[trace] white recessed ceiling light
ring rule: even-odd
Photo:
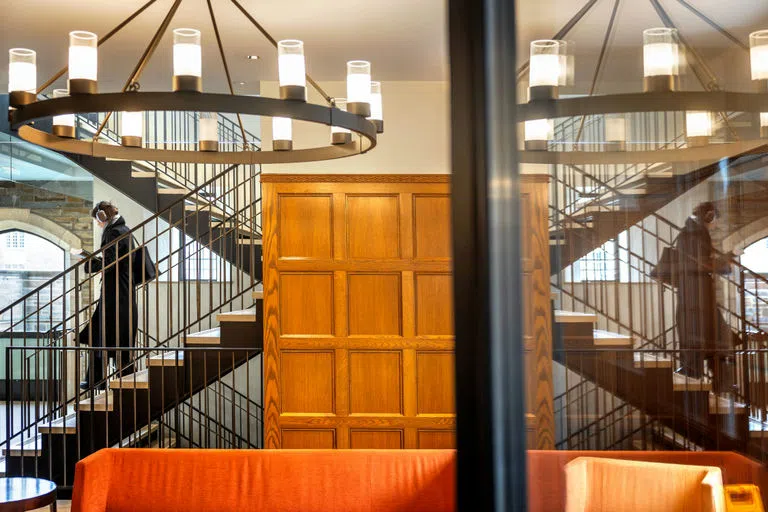
[[[257,55],[248,55],[247,58],[249,60],[258,60],[259,58],[259,56]]]

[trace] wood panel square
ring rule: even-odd
[[[391,259],[400,257],[400,226],[399,195],[393,195],[380,196],[374,195],[347,195],[346,200],[347,244],[347,254],[350,259]]]
[[[281,448],[286,449],[332,449],[336,448],[335,429],[282,429],[281,433],[282,437],[282,443]]]
[[[456,436],[455,431],[449,430],[419,430],[418,435],[418,447],[421,449],[456,449]]]
[[[379,430],[357,429],[350,429],[350,448],[355,449],[403,449],[404,435],[402,430]]]
[[[442,274],[415,274],[416,321],[416,334],[420,336],[439,335],[451,336],[454,330],[453,317],[453,299],[452,276],[449,272]]]
[[[278,199],[278,226],[279,258],[304,259],[332,259],[333,255],[332,249],[333,245],[332,196],[328,194],[311,194],[305,195],[281,194]]]
[[[402,362],[401,351],[349,351],[349,365],[350,377],[349,381],[350,413],[354,414],[361,413],[402,414]]]
[[[401,277],[399,273],[393,274],[349,273],[348,278],[348,297],[349,335],[354,336],[379,335],[392,335],[399,336],[402,332],[402,308]]]
[[[334,351],[281,351],[280,375],[282,403],[282,413],[334,413]]]
[[[451,234],[450,195],[422,195],[414,194],[413,201],[414,258],[419,259],[449,259],[451,255]]]
[[[455,355],[451,352],[437,352],[419,351],[416,355],[417,389],[417,414],[455,414]]]
[[[281,333],[285,335],[297,335],[308,336],[317,335],[332,336],[334,332],[333,325],[333,273],[329,272],[319,273],[300,273],[282,272],[279,278],[279,293]]]

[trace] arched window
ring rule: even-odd
[[[52,278],[65,270],[65,251],[54,243],[38,235],[17,229],[0,232],[0,288],[3,292],[0,296],[0,311],[5,308]],[[26,311],[14,307],[13,318],[13,331],[42,332],[50,329],[51,318],[61,319],[63,305],[61,301],[54,301],[51,308],[46,308],[45,314],[31,315],[38,307],[49,305],[51,299],[63,295],[63,280],[57,280],[52,286],[48,286],[26,303]],[[9,311],[0,318],[0,331],[7,331],[11,323],[11,315]],[[23,324],[18,323],[24,315],[29,316]]]

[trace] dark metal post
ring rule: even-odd
[[[507,0],[450,0],[449,5],[449,30],[451,65],[453,186],[452,191],[453,227],[458,455],[458,504],[460,510],[487,511],[526,511],[526,467],[524,411],[523,344],[521,325],[521,284],[519,192],[519,177],[516,163],[515,32],[514,2]]]

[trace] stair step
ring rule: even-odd
[[[199,345],[220,344],[221,341],[220,336],[220,329],[219,327],[187,335],[186,342],[187,345]]]
[[[252,307],[245,310],[236,311],[221,313],[217,315],[217,319],[220,323],[223,322],[256,322],[256,307]]]
[[[171,435],[167,433],[163,438],[163,442],[161,445],[160,439],[153,440],[149,447],[152,448],[174,448],[176,445],[176,436]]]
[[[153,422],[148,425],[145,425],[136,432],[127,436],[119,442],[112,446],[112,448],[123,448],[132,447],[142,440],[149,439],[149,437],[159,429],[159,425],[157,422]]]
[[[239,238],[238,240],[238,244],[243,245],[262,245],[262,239],[260,238]]]
[[[759,421],[750,419],[749,423],[750,437],[759,439],[768,438],[768,425]]]
[[[157,193],[160,195],[185,195],[189,193],[188,189],[180,188],[158,188]]]
[[[594,338],[594,344],[597,346],[614,346],[633,347],[633,339],[631,336],[610,332],[608,331],[595,329],[593,332]]]
[[[133,170],[131,176],[134,178],[154,178],[156,177],[156,173],[152,171],[141,171]]]
[[[712,383],[701,379],[692,378],[678,373],[673,373],[673,390],[682,392],[689,391],[689,392],[696,391],[712,391]]]
[[[589,313],[572,312],[560,310],[555,310],[554,314],[555,322],[560,323],[593,323],[597,321],[597,315]]]
[[[257,285],[252,293],[252,298],[255,300],[263,300],[264,296],[263,288],[263,284],[258,284],[260,285]]]
[[[710,414],[725,415],[732,414],[745,414],[747,409],[744,404],[735,402],[727,398],[711,394],[709,396],[709,410]]]
[[[158,354],[150,357],[148,361],[148,366],[183,366],[184,362],[184,351],[165,351],[161,354]]]
[[[42,434],[72,434],[76,433],[77,428],[77,418],[75,414],[71,414],[53,421],[49,424],[47,423],[38,427],[38,432]]]
[[[114,409],[114,394],[110,391],[102,392],[92,399],[88,398],[79,402],[79,410],[82,411],[96,412],[111,411]]]
[[[111,380],[109,384],[110,389],[149,389],[149,369],[144,370]]]
[[[635,353],[634,358],[634,368],[641,368],[652,369],[673,368],[673,362],[671,359],[646,353]]]
[[[11,443],[10,448],[6,448],[2,450],[3,456],[8,457],[8,456],[15,457],[27,457],[40,456],[42,453],[42,440],[40,436],[34,436],[36,437],[25,439],[22,444],[20,439],[16,439]]]

